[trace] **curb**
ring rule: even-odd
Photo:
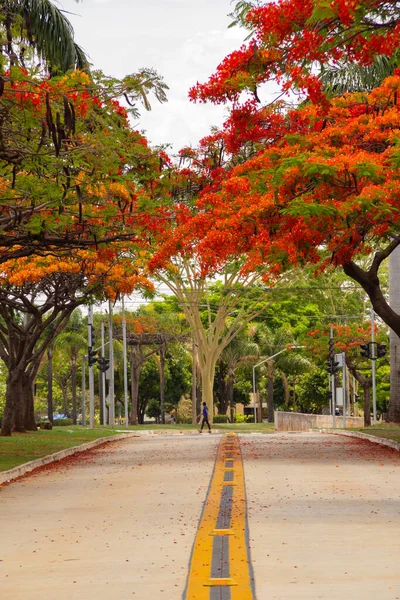
[[[43,457],[33,461],[28,462],[7,471],[0,472],[0,486],[5,483],[8,483],[17,478],[42,466],[61,460],[66,457],[80,453],[110,442],[128,438],[129,437],[135,437],[135,432],[116,435],[112,435],[105,438],[101,438],[78,446],[74,446]]]
[[[325,433],[335,435],[340,435],[349,437],[353,437],[366,440],[377,444],[389,447],[397,451],[400,451],[400,443],[393,440],[383,438],[379,438],[372,435],[359,432],[334,431],[330,430],[320,430],[321,433]]]

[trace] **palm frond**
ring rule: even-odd
[[[334,96],[339,96],[345,93],[362,92],[369,92],[380,85],[385,78],[393,74],[394,69],[399,65],[400,54],[390,58],[383,56],[377,56],[372,64],[367,66],[360,66],[356,64],[344,64],[326,67],[321,71],[320,78],[324,86],[326,92]]]
[[[52,71],[63,72],[76,68],[88,68],[88,63],[84,51],[75,44],[72,25],[62,11],[49,0],[7,0],[2,3],[2,10],[11,16],[20,18],[26,33],[26,38],[35,49],[39,57],[51,67]]]

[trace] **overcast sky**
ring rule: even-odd
[[[221,124],[225,108],[208,105],[195,105],[188,100],[188,89],[198,81],[204,82],[227,53],[239,47],[245,36],[245,32],[239,28],[227,29],[230,20],[227,16],[233,7],[230,0],[87,0],[77,3],[73,0],[60,0],[59,7],[73,14],[67,15],[74,27],[76,42],[84,48],[95,68],[118,77],[134,72],[141,67],[153,67],[163,76],[170,89],[168,93],[169,104],[159,105],[157,101],[152,102],[152,111],[148,114],[143,108],[138,128],[146,131],[151,144],[172,143],[174,151],[186,145],[196,145],[199,139],[208,134],[211,126]]]

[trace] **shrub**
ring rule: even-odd
[[[251,415],[245,415],[235,414],[235,423],[249,423],[254,421],[254,417]]]
[[[62,418],[58,419],[54,419],[53,424],[55,426],[69,426],[73,424],[73,420],[69,418]]]
[[[228,415],[224,415],[223,414],[219,415],[215,415],[213,419],[213,422],[216,423],[225,423],[229,422],[229,420]]]

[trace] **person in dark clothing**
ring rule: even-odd
[[[209,432],[210,433],[211,433],[211,429],[208,417],[208,408],[205,402],[203,402],[202,417],[202,423],[199,431],[201,434],[205,423],[206,424],[207,424]]]

